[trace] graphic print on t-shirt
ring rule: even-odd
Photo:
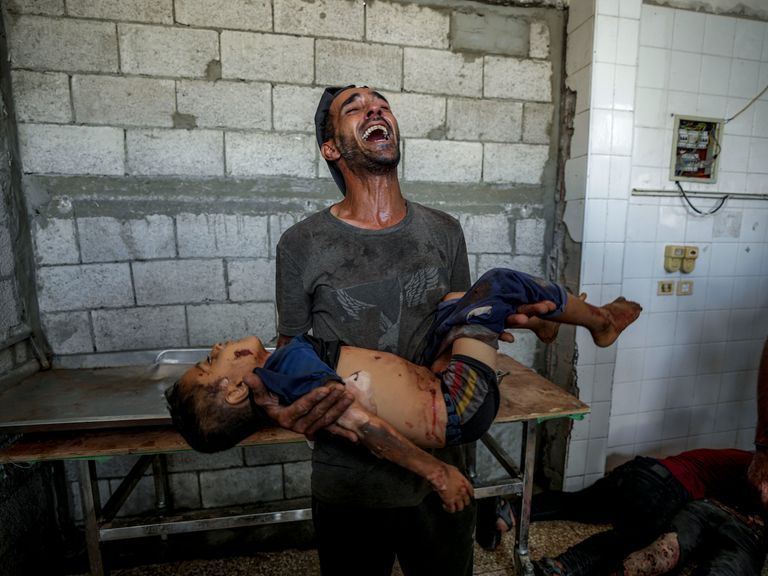
[[[416,270],[413,274],[402,277],[393,277],[341,289],[334,291],[334,296],[342,312],[341,322],[346,323],[362,322],[372,326],[365,319],[376,322],[379,328],[376,348],[383,351],[398,351],[401,313],[408,309],[428,302],[427,295],[429,291],[439,287],[439,270],[436,266]],[[371,318],[370,314],[376,314],[378,318]]]

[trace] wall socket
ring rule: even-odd
[[[657,288],[657,295],[665,296],[668,295],[675,295],[675,281],[661,280],[663,281],[658,281]]]
[[[683,296],[693,295],[693,280],[681,280],[676,282],[671,280],[661,280],[657,282],[657,295],[662,296],[670,296],[672,295]]]

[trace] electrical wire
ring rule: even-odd
[[[741,109],[732,116],[724,120],[724,123],[727,123],[731,121],[741,114],[763,95],[768,89],[768,83],[756,96]]]
[[[693,205],[683,189],[679,181],[675,181],[675,185],[676,184],[683,198],[691,209],[697,214],[706,216],[711,215],[715,213],[721,209],[724,205],[729,196],[728,194],[724,195],[719,201],[717,205],[710,210],[706,212],[701,211]]]

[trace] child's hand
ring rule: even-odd
[[[451,513],[460,511],[470,504],[474,494],[473,487],[469,481],[458,469],[451,465],[445,464],[428,476],[428,478],[433,487],[443,501],[443,507],[446,511]]]

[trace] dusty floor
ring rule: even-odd
[[[189,560],[144,565],[131,568],[115,569],[110,573],[114,576],[313,576],[319,575],[315,550],[288,550],[280,552],[264,552],[246,556],[235,556],[221,559]],[[604,528],[605,527],[561,521],[536,523],[532,525],[529,544],[532,558],[538,558],[545,555],[557,555],[571,545]],[[495,551],[490,552],[476,546],[474,574],[486,576],[506,576],[515,574],[511,553],[513,540],[508,534]],[[396,567],[394,575],[402,574]]]

